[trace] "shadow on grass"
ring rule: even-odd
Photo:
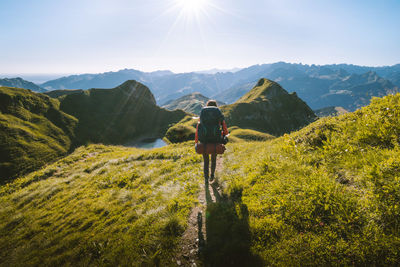
[[[217,189],[216,183],[209,186],[206,182],[206,199],[207,203],[206,216],[206,242],[203,251],[203,259],[205,266],[263,266],[261,258],[252,254],[250,250],[251,240],[251,234],[248,221],[248,210],[246,205],[241,202],[241,191],[234,192],[229,196],[221,195]],[[215,201],[213,201],[210,192],[210,187],[215,197]],[[199,240],[201,243],[202,234],[199,230]]]

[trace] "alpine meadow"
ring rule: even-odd
[[[400,49],[399,1],[326,1],[264,0],[242,1],[214,0],[109,0],[12,1],[0,1],[1,24],[0,63],[0,266],[178,266],[199,267],[326,266],[400,266]]]

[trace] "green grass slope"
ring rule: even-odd
[[[290,135],[286,135],[263,145],[259,143],[236,143],[230,152],[224,155],[225,171],[220,180],[228,193],[241,196],[241,205],[247,205],[249,216],[249,226],[252,238],[251,250],[262,257],[266,265],[296,266],[301,265],[326,266],[332,265],[381,266],[395,266],[400,264],[400,131],[400,94],[379,99],[373,99],[371,105],[354,112],[337,117],[323,118],[301,130]]]
[[[89,142],[96,143],[119,144],[138,138],[163,137],[170,125],[176,123],[186,116],[185,112],[181,110],[171,111],[166,110],[157,106],[153,95],[149,89],[142,84],[135,81],[128,81],[113,89],[92,89],[64,95],[59,98],[61,103],[60,108],[65,112],[74,116],[80,120],[77,129],[78,141],[82,144]]]
[[[42,170],[35,172],[0,188],[0,266],[59,266],[63,265],[78,266],[168,266],[177,252],[179,239],[187,225],[186,220],[191,208],[196,204],[201,178],[200,156],[194,154],[192,146],[182,145],[148,151],[139,149],[96,145],[78,148],[74,153]]]
[[[0,87],[0,182],[36,169],[42,166],[47,162],[53,161],[61,156],[65,155],[70,149],[74,138],[74,130],[77,124],[77,120],[71,116],[59,110],[59,102],[47,96],[35,93],[25,89],[4,87]]]
[[[168,129],[165,135],[165,138],[171,143],[178,143],[183,142],[190,141],[195,139],[196,126],[198,122],[198,118],[187,115],[180,121]]]
[[[281,87],[278,83],[265,79],[260,79],[256,86],[246,94],[233,104],[220,107],[225,116],[228,126],[236,126],[247,129],[251,129],[271,134],[277,136],[299,129],[303,127],[316,119],[314,112],[294,93],[290,94]]]
[[[229,140],[233,142],[250,141],[265,141],[274,139],[275,137],[269,134],[260,132],[254,130],[246,129],[242,129],[236,126],[232,126],[228,130],[230,134],[229,136]]]

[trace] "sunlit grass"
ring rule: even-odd
[[[41,264],[50,265],[73,264],[114,265],[118,264],[127,265],[144,263],[151,264],[170,262],[175,252],[177,243],[186,226],[186,220],[190,210],[197,202],[201,174],[200,157],[194,154],[190,146],[171,147],[149,151],[119,147],[110,147],[99,145],[78,148],[74,153],[42,170],[33,173],[1,188],[0,231],[1,264],[11,265],[26,264],[30,265]]]
[[[248,207],[250,228],[252,232],[252,250],[262,256],[267,265],[397,265],[400,261],[398,250],[400,246],[400,159],[400,94],[379,99],[374,99],[372,105],[356,112],[333,118],[322,119],[293,134],[284,136],[264,144],[258,142],[233,144],[230,148],[230,152],[224,155],[225,170],[219,181],[224,185],[226,193],[242,191],[242,201]]]

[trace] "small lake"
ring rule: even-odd
[[[160,138],[156,138],[158,139],[144,139],[146,140],[127,142],[129,143],[124,144],[124,146],[129,147],[135,147],[139,148],[148,149],[159,148],[167,145],[167,143]]]

